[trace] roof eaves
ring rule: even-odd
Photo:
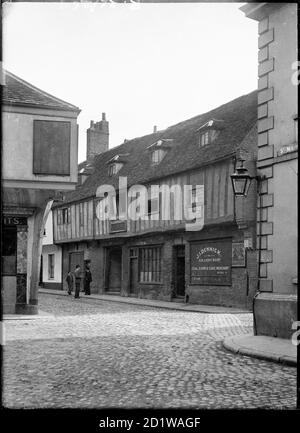
[[[81,110],[76,106],[67,102],[48,93],[40,89],[28,82],[24,80],[10,72],[6,70],[3,70],[4,74],[10,76],[14,79],[22,84],[27,87],[28,87],[44,96],[46,96],[56,102],[66,107],[62,108],[61,109],[72,111],[80,112]],[[15,103],[17,102],[16,100]]]

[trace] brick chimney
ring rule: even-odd
[[[157,133],[157,127],[155,124],[153,128],[153,133]]]
[[[108,150],[109,146],[109,123],[106,119],[105,113],[102,113],[102,120],[98,122],[90,121],[90,128],[87,129],[87,149],[86,158],[88,162],[92,162],[93,158],[97,155],[102,153]]]

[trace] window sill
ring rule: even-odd
[[[139,281],[138,283],[142,285],[163,285],[163,283],[161,282],[143,282]]]

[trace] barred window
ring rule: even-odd
[[[140,248],[139,253],[139,268],[140,282],[149,283],[157,283],[161,282],[161,247],[147,247],[145,248]]]
[[[54,265],[55,261],[54,263],[55,257],[54,259],[54,254],[49,254],[48,257],[48,277],[49,279],[53,279],[54,277]]]

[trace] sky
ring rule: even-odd
[[[205,112],[257,88],[257,22],[246,18],[239,8],[243,3],[168,3],[154,4],[74,3],[59,3],[4,3],[3,8],[3,60],[4,68],[34,85],[59,98],[78,106],[81,110],[78,120],[79,126],[79,163],[86,158],[86,132],[91,120],[100,121],[104,111],[110,127],[110,149],[120,144],[125,140],[152,133],[155,124],[159,130]]]

